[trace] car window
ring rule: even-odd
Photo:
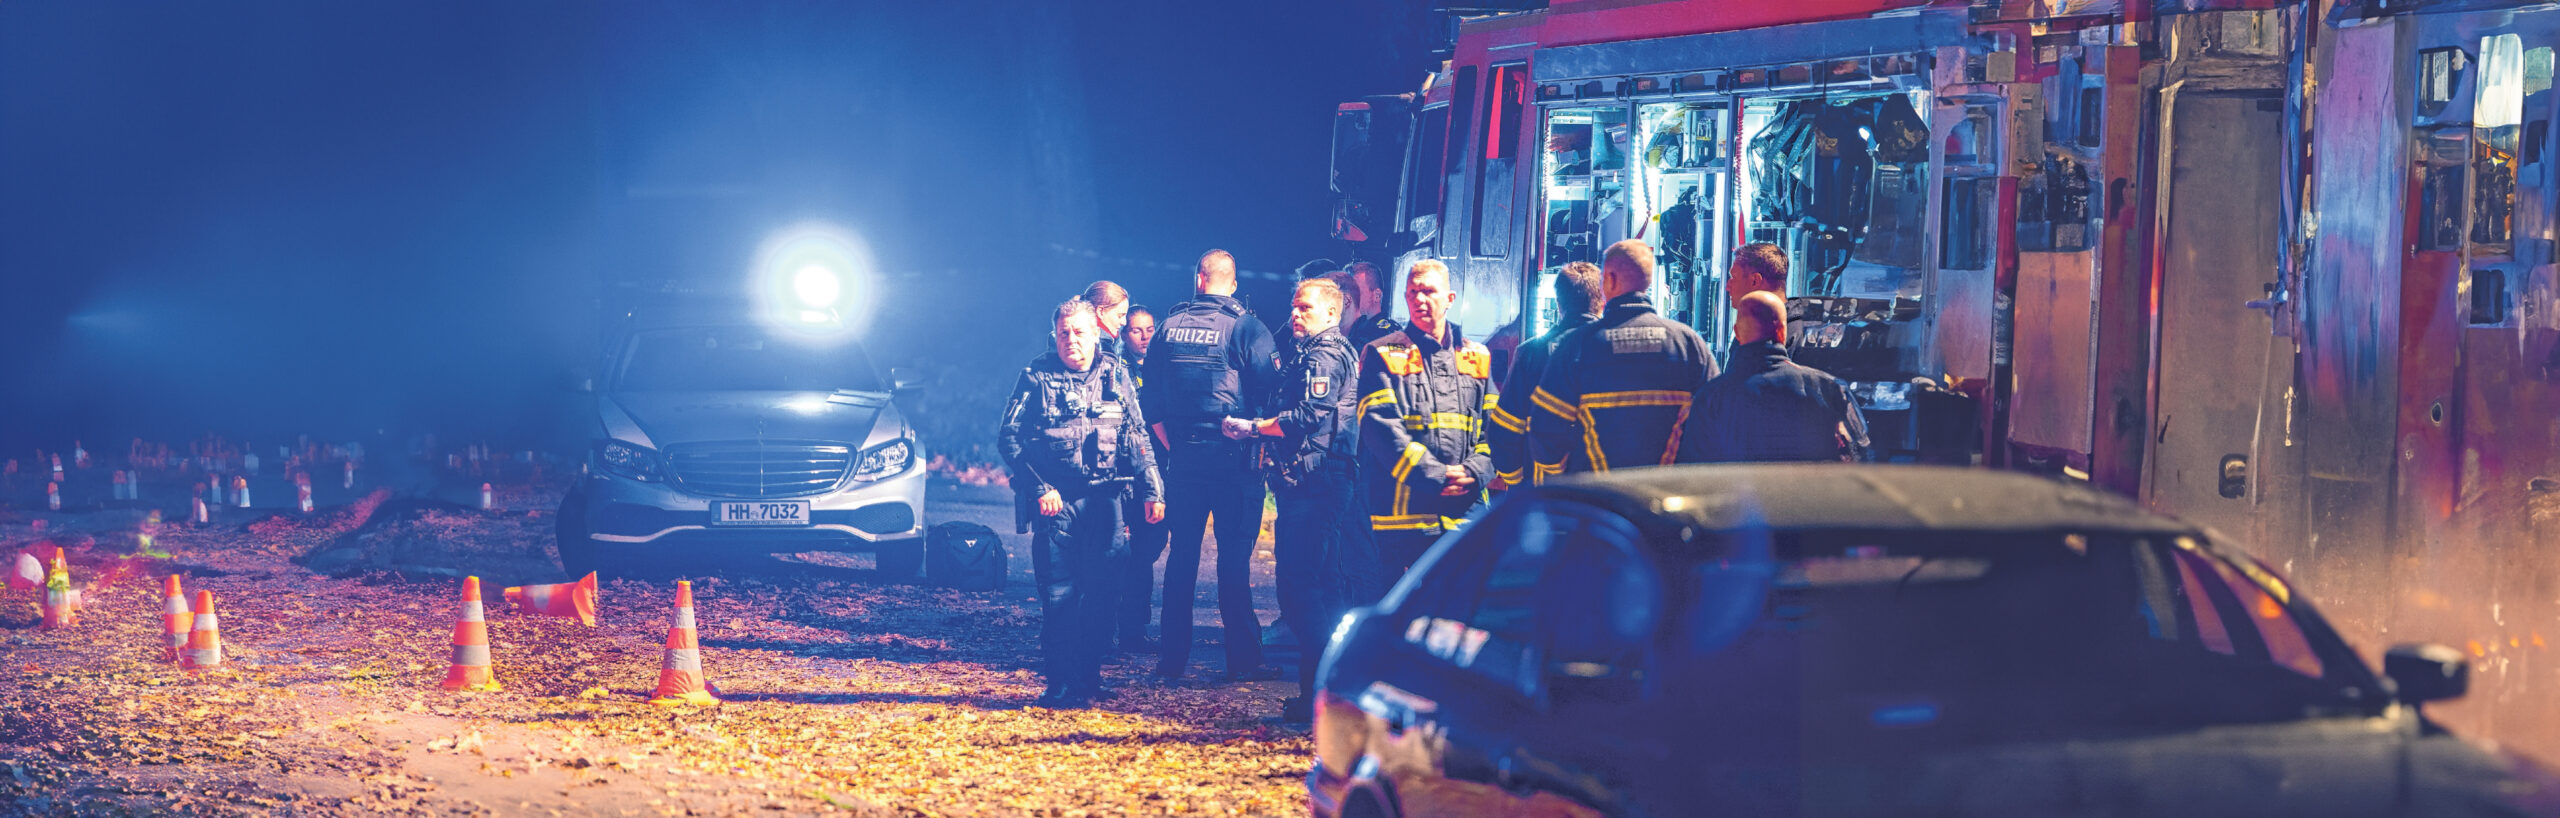
[[[1406,639],[1436,658],[1534,694],[1546,676],[1642,683],[1660,605],[1658,580],[1635,552],[1633,528],[1609,513],[1573,502],[1536,501],[1498,510],[1434,554],[1396,608],[1406,619]]]
[[[620,391],[885,391],[859,343],[845,342],[826,343],[790,337],[759,327],[693,327],[635,332],[621,358],[611,389]]]
[[[1747,712],[1701,705],[1698,714],[1740,731],[1775,730],[1846,742],[1883,741],[1897,736],[1973,742],[2292,720],[2323,714],[2371,712],[2379,691],[2342,643],[2288,601],[2290,592],[2264,567],[2225,560],[2192,540],[2108,534],[1897,532],[1784,532],[1776,535],[1764,595],[1745,594],[1728,561],[1706,560],[1682,573],[1665,685],[1687,700],[1773,704]]]

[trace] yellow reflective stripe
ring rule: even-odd
[[[1389,388],[1375,391],[1362,398],[1357,407],[1357,412],[1364,413],[1377,406],[1395,404],[1396,400],[1393,390]]]
[[[1576,418],[1574,407],[1540,386],[1532,392],[1531,397],[1534,404],[1564,419],[1571,420]]]
[[[1517,417],[1495,405],[1489,400],[1486,409],[1487,414],[1497,426],[1516,434],[1525,434],[1527,430],[1527,421]]]
[[[1532,484],[1542,485],[1548,477],[1560,475],[1565,471],[1564,463],[1560,461],[1554,464],[1540,463],[1533,463],[1531,469]]]
[[[1483,399],[1482,409],[1490,411],[1498,409],[1498,393],[1488,391]]]
[[[1633,390],[1627,391],[1592,393],[1584,395],[1579,403],[1583,409],[1616,408],[1642,406],[1668,406],[1687,407],[1691,400],[1691,393],[1673,390]]]
[[[1578,415],[1582,428],[1587,457],[1591,465],[1591,469],[1596,472],[1605,472],[1609,470],[1605,454],[1600,445],[1597,425],[1588,406],[1578,409]]]
[[[1403,425],[1410,431],[1439,430],[1457,430],[1475,432],[1480,428],[1480,422],[1472,416],[1458,413],[1433,413],[1429,415],[1406,415],[1402,417]]]
[[[1394,485],[1390,516],[1405,516],[1409,503],[1410,486],[1407,482],[1411,472],[1420,462],[1427,452],[1420,443],[1408,443],[1404,453],[1391,469],[1391,477]]]
[[[1454,530],[1463,527],[1465,520],[1462,518],[1443,517],[1438,518],[1441,527],[1445,529]]]
[[[1489,455],[1491,452],[1489,443],[1476,443],[1473,449],[1474,453],[1479,454],[1485,454]]]
[[[1514,470],[1497,472],[1497,479],[1507,486],[1515,486],[1523,484],[1525,469],[1516,469]]]
[[[1370,517],[1373,529],[1390,531],[1401,530],[1427,530],[1441,527],[1443,518],[1432,514],[1417,514],[1413,515],[1374,515]]]

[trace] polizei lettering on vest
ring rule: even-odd
[[[1201,327],[1171,327],[1164,330],[1164,340],[1179,344],[1190,344],[1214,346],[1221,343],[1222,333],[1217,329]]]

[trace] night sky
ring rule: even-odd
[[[1057,251],[1182,264],[1213,245],[1234,251],[1246,269],[1283,271],[1338,250],[1324,235],[1327,120],[1336,101],[1416,87],[1427,64],[1422,3],[1003,2],[666,4],[544,2],[108,4],[0,2],[0,447],[9,453],[126,438],[441,431],[533,445],[565,398],[566,371],[593,358],[599,326],[635,288],[721,292],[742,285],[758,243],[789,224],[823,221],[865,238],[886,274],[877,356],[970,372],[1008,369],[1038,349],[1045,308],[1097,276],[1123,279],[1144,303],[1167,307],[1189,293],[1186,277]],[[1286,311],[1281,284],[1257,283],[1246,291],[1266,314]]]

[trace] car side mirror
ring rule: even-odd
[[[904,367],[892,367],[889,372],[893,392],[900,394],[910,394],[922,390],[926,384],[922,375],[912,368]]]
[[[2384,675],[2394,683],[2397,700],[2410,704],[2459,698],[2467,692],[2470,668],[2470,661],[2458,649],[2436,644],[2401,644],[2388,649],[2383,660]]]

